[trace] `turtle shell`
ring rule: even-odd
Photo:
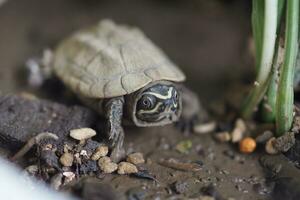
[[[161,50],[157,47],[138,29],[115,24],[109,20],[103,20],[95,26],[85,30],[80,31],[63,41],[57,48],[54,53],[54,59],[53,61],[55,74],[68,86],[75,92],[86,97],[97,98],[108,98],[125,95],[134,92],[155,81],[165,80],[177,82],[185,81],[185,76],[181,70],[174,65]]]

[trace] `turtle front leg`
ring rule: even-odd
[[[111,155],[111,159],[116,162],[120,161],[125,155],[125,151],[123,147],[124,137],[124,131],[122,125],[123,108],[124,102],[124,98],[122,97],[117,97],[109,100],[105,105],[105,114],[107,121],[107,127],[108,137],[111,142],[112,151]]]
[[[181,93],[182,101],[182,111],[181,116],[179,120],[176,124],[176,127],[186,135],[187,135],[193,131],[193,128],[196,123],[201,122],[207,120],[208,116],[204,108],[203,108],[197,95],[185,86],[182,85],[178,88]]]

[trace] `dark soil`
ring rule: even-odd
[[[78,106],[67,107],[57,103],[50,102],[45,100],[31,99],[14,95],[6,95],[0,97],[0,134],[1,132],[0,142],[1,146],[15,151],[31,138],[39,133],[46,132],[55,133],[59,138],[64,139],[69,135],[70,130],[83,127],[94,127],[97,119],[95,113],[86,108]]]

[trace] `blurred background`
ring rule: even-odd
[[[117,22],[136,26],[143,30],[148,37],[164,50],[169,57],[182,68],[188,78],[187,84],[196,91],[203,99],[217,98],[229,84],[243,80],[253,69],[252,59],[249,55],[249,45],[251,30],[250,11],[251,1],[224,0],[104,0],[2,0],[3,2],[0,8],[0,90],[4,92],[14,92],[24,89],[15,79],[16,69],[21,68],[28,58],[40,55],[44,48],[54,48],[57,43],[75,30],[94,24],[101,19],[110,18]]]

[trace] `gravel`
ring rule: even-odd
[[[79,140],[79,141],[88,139],[96,135],[96,131],[90,128],[81,128],[79,129],[74,129],[70,131],[70,136],[74,139]]]
[[[137,173],[138,171],[137,167],[131,163],[127,162],[120,162],[118,166],[118,174],[124,175],[122,174],[128,174]]]
[[[133,153],[128,155],[126,160],[128,161],[126,162],[129,162],[135,165],[141,164],[145,163],[145,161],[144,157],[142,153],[136,152],[137,153]]]

